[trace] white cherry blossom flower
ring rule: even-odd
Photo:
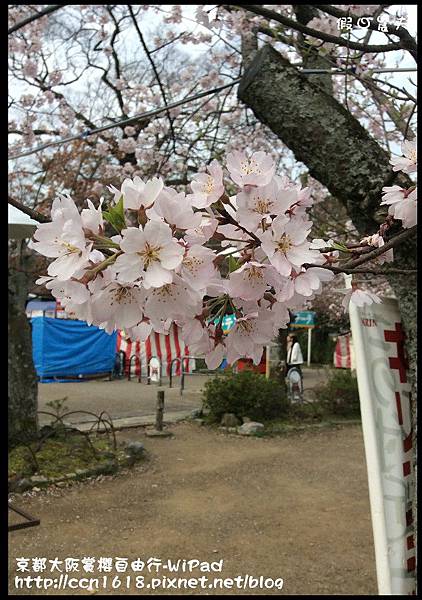
[[[238,297],[245,300],[256,301],[263,297],[264,293],[269,288],[268,271],[273,268],[254,261],[244,263],[239,269],[230,273],[228,291],[232,297]]]
[[[52,276],[56,276],[63,281],[71,278],[76,272],[89,264],[90,253],[93,243],[88,244],[81,226],[79,213],[78,212],[79,221],[68,220],[62,224],[61,219],[47,223],[40,224],[35,232],[33,237],[35,241],[30,241],[28,246],[44,256],[57,258],[48,266],[47,273]]]
[[[215,346],[215,341],[213,336],[215,327],[208,325],[207,327],[203,327],[201,336],[194,340],[188,335],[184,338],[183,329],[182,325],[182,338],[189,347],[190,352],[194,355],[204,356],[211,352]],[[189,342],[187,341],[189,338]]]
[[[309,249],[310,242],[305,241],[308,232],[296,222],[291,221],[286,224],[284,216],[280,216],[275,218],[270,229],[259,235],[262,241],[262,248],[268,257],[271,263],[282,276],[289,276],[293,267],[300,267],[305,263],[311,263],[319,257],[319,251]]]
[[[217,233],[219,233],[230,239],[225,239],[221,240],[221,247],[234,247],[239,249],[239,250],[245,247],[245,242],[250,242],[252,239],[248,234],[235,225],[229,224],[219,225],[217,228]]]
[[[313,239],[310,244],[310,249],[321,249],[331,247],[333,247],[334,242],[331,240],[326,241],[322,239],[318,238],[319,239]]]
[[[411,190],[406,190],[397,186],[383,187],[384,196],[381,205],[389,205],[388,213],[396,219],[402,220],[403,227],[409,228],[417,224],[417,189]]]
[[[293,182],[286,177],[274,176],[274,179],[280,192],[288,192],[295,191],[296,195],[294,200],[289,207],[288,207],[292,214],[298,215],[305,213],[306,209],[312,206],[314,202],[311,194],[313,190],[309,187],[302,188],[300,183],[297,184]]]
[[[64,225],[65,221],[71,220],[77,223],[81,223],[81,217],[77,208],[73,200],[69,194],[59,194],[54,200],[52,204],[51,211],[51,216],[52,222],[55,222],[59,225]]]
[[[58,279],[55,277],[44,276],[37,279],[36,284],[39,285],[45,285],[46,288],[50,290],[52,295],[64,306],[71,301],[77,304],[81,304],[87,301],[90,297],[90,293],[87,287],[78,281],[70,280],[63,281]]]
[[[207,285],[211,279],[213,279],[216,274],[216,270],[213,262],[216,256],[214,251],[199,245],[193,245],[186,252],[180,265],[179,270],[181,276],[193,289],[198,290],[206,288]]]
[[[214,276],[207,284],[206,290],[206,294],[212,298],[221,296],[228,293],[228,280],[222,278],[220,272],[216,271]]]
[[[222,362],[224,358],[225,351],[226,351],[225,347],[222,343],[218,343],[218,344],[205,354],[204,358],[207,365],[208,369],[213,370],[218,368]]]
[[[236,217],[239,223],[246,228],[254,232],[258,227],[262,221],[271,215],[283,215],[297,199],[297,194],[295,189],[285,190],[279,191],[276,183],[273,179],[269,184],[251,189],[247,192],[242,192],[237,195],[237,203],[238,209],[236,213]]]
[[[131,327],[127,329],[127,333],[128,337],[132,340],[136,340],[145,341],[149,336],[153,330],[153,327],[151,322],[147,320],[142,320],[137,326]]]
[[[404,141],[402,145],[402,149],[403,157],[391,157],[390,162],[393,166],[393,171],[402,171],[406,173],[411,173],[417,171],[417,151],[416,140],[412,141]]]
[[[90,325],[94,323],[95,319],[92,313],[92,302],[94,297],[107,285],[114,280],[114,277],[110,267],[99,272],[94,279],[90,280],[87,285],[90,297],[86,298],[86,293],[80,290],[76,297],[73,293],[71,298],[66,299],[65,306],[66,313],[71,314],[73,318],[85,321]],[[75,277],[79,279],[83,276],[84,272],[81,271],[75,274]],[[112,327],[109,332],[111,333],[115,328]],[[97,251],[93,251],[92,254],[96,253],[101,254]],[[101,261],[101,256],[97,258]],[[101,255],[103,260],[105,258]],[[84,297],[86,300],[82,301]],[[100,325],[100,323],[95,324]]]
[[[390,204],[402,201],[406,193],[406,190],[397,185],[392,186],[386,186],[382,188],[383,195],[381,205]]]
[[[145,305],[145,312],[146,316],[154,320],[172,318],[170,319],[182,318],[186,315],[196,314],[200,312],[201,298],[190,288],[185,283],[181,278],[175,275],[173,283],[169,283],[159,287],[155,287],[148,293]]]
[[[150,320],[152,327],[152,331],[165,335],[169,335],[170,333],[170,329],[173,322],[173,318],[161,319],[156,319],[150,318]]]
[[[103,229],[102,204],[104,199],[101,197],[99,207],[100,208],[96,209],[91,200],[87,199],[89,209],[83,209],[81,213],[81,219],[83,228],[88,230],[95,234],[99,234],[102,233]]]
[[[303,296],[310,296],[314,293],[319,293],[322,289],[322,282],[331,281],[334,277],[334,273],[328,269],[324,269],[319,267],[310,267],[293,278],[294,288],[297,293]]]
[[[279,328],[287,328],[290,322],[290,313],[285,303],[276,301],[272,304],[271,308],[271,312],[273,317],[273,334],[277,335]]]
[[[208,330],[199,319],[200,318],[195,317],[193,318],[187,318],[182,321],[177,321],[177,325],[181,327],[181,336],[183,340],[186,344],[190,346],[193,344],[201,343],[201,341],[204,336],[208,338]]]
[[[123,195],[123,204],[125,209],[139,210],[142,207],[147,208],[151,207],[162,190],[164,186],[163,180],[160,178],[154,178],[146,182],[144,182],[139,176],[135,176],[133,180],[129,178],[124,180],[120,191],[113,186],[108,186],[108,189],[115,194],[114,202],[118,202],[121,196]]]
[[[93,297],[92,306],[92,313],[96,323],[108,323],[112,329],[123,329],[137,325],[143,319],[143,306],[145,298],[145,292],[140,288],[132,284],[121,284],[116,281],[112,281],[105,286],[100,292]]]
[[[415,189],[405,198],[400,202],[393,205],[394,209],[393,217],[396,219],[402,220],[402,224],[404,228],[408,228],[412,227],[417,224],[417,190]],[[390,206],[389,212],[392,207]]]
[[[208,173],[198,173],[193,176],[193,180],[190,185],[194,194],[188,196],[193,206],[200,209],[208,207],[215,202],[224,194],[223,175],[223,171],[218,161],[214,159],[207,168]]]
[[[227,350],[227,360],[229,364],[233,364],[237,360],[242,357],[251,358],[255,364],[259,364],[263,351],[263,345],[269,343],[273,336],[273,325],[270,312],[266,311],[261,311],[254,313],[248,314],[243,317],[237,318],[235,324],[228,334],[225,343]]]
[[[376,248],[384,246],[385,244],[383,237],[377,233],[370,236],[364,237],[360,243],[365,243],[372,246]],[[393,249],[391,248],[379,256],[374,258],[369,262],[379,264],[383,264],[386,262],[392,262],[394,259]]]
[[[261,151],[253,153],[250,159],[244,152],[235,151],[228,154],[226,164],[232,179],[235,183],[242,187],[247,185],[258,186],[262,186],[268,184],[271,180],[275,171],[275,167],[274,162],[270,155]]]
[[[185,242],[189,245],[195,245],[197,244],[202,245],[209,241],[215,232],[218,224],[218,220],[208,215],[202,215],[200,224],[192,228],[187,229],[184,236]]]
[[[130,228],[122,230],[122,239],[120,246],[124,253],[117,258],[114,267],[120,281],[133,282],[142,277],[143,285],[147,290],[151,287],[160,287],[164,284],[171,283],[173,279],[173,270],[180,265],[185,250],[172,235],[169,225],[160,222],[148,221],[144,228]]]
[[[146,211],[147,217],[153,220],[163,220],[167,223],[181,229],[191,229],[199,226],[201,222],[202,216],[200,212],[194,213],[190,199],[182,192],[179,193],[171,188],[164,188],[155,201],[153,208]]]

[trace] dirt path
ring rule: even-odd
[[[171,439],[146,438],[141,429],[121,432],[120,437],[142,440],[150,454],[150,460],[127,475],[55,492],[56,496],[41,493],[35,497],[20,497],[19,506],[42,519],[40,527],[10,533],[9,568],[10,594],[15,594],[16,557],[78,558],[87,557],[128,557],[130,562],[136,558],[158,557],[162,560],[182,558],[209,561],[224,559],[223,571],[213,576],[228,578],[246,574],[284,580],[283,590],[182,590],[183,595],[246,594],[377,594],[375,568],[362,434],[359,425],[275,438],[248,438],[216,432],[192,423],[182,423],[171,427],[176,435]],[[81,590],[18,590],[27,594],[155,594],[152,590],[137,590],[133,587],[129,590],[89,592]],[[198,577],[205,574],[197,571],[192,574],[177,573],[179,577]],[[177,590],[155,590],[160,594],[181,593]],[[76,577],[87,577],[83,572],[71,574]]]

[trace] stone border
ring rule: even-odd
[[[216,427],[217,430],[223,433],[242,435],[245,437],[259,437],[280,436],[291,433],[298,433],[302,431],[317,430],[345,425],[361,425],[362,423],[360,419],[352,419],[338,420],[322,421],[317,423],[291,424],[287,423],[281,426],[280,430],[272,431],[271,429],[265,428],[256,432],[245,434],[240,434],[237,427],[230,427],[207,424],[205,423],[204,419],[192,418],[190,422],[198,423],[198,425],[203,426]]]
[[[39,491],[52,485],[60,487],[64,487],[66,483],[74,481],[81,481],[93,477],[97,477],[101,475],[115,475],[122,469],[129,468],[146,457],[145,449],[135,454],[129,450],[126,444],[123,448],[125,452],[125,457],[120,460],[115,458],[110,460],[104,461],[100,464],[86,469],[75,469],[75,471],[61,475],[57,477],[47,477],[43,475],[34,475],[30,477],[25,477],[8,483],[8,493],[22,493],[30,490]]]

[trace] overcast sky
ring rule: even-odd
[[[408,80],[410,79],[416,84],[416,72],[401,73],[397,72],[377,75],[379,79],[384,79],[399,87],[405,87],[412,95],[416,95],[416,87]],[[417,4],[407,4],[405,5],[392,5],[388,10],[391,15],[400,14],[407,14],[408,18],[404,25],[412,35],[416,35],[417,29]],[[182,7],[184,18],[181,24],[173,26],[181,31],[203,29],[203,26],[197,24],[195,20],[195,11],[199,5],[179,5]],[[394,67],[399,55],[403,54],[404,58],[398,67],[416,68],[416,63],[408,52],[402,53],[394,52],[390,52],[386,54],[386,62],[388,66]],[[190,54],[194,59],[201,60],[201,55],[209,51],[209,46],[206,44],[186,44],[182,46],[184,51]],[[157,16],[148,11],[142,15],[142,23],[145,27],[145,33],[157,33]],[[15,95],[24,92],[20,88],[26,87],[24,84],[14,81],[10,89],[10,94]],[[371,43],[385,43],[385,35],[380,32],[374,32],[371,38]],[[172,5],[159,5],[163,11],[170,11]],[[83,77],[79,83],[81,87],[81,93],[85,91]],[[400,149],[394,146],[392,149],[394,153],[400,153]],[[206,9],[211,8],[216,5],[200,5]],[[134,37],[134,44],[138,45],[138,41]],[[78,89],[78,86],[74,86],[73,89]],[[362,30],[363,36],[366,30]],[[103,123],[97,123],[98,126]]]

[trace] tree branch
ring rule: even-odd
[[[12,27],[8,29],[8,35],[18,30],[28,24],[46,15],[56,11],[61,8],[62,8],[68,5],[52,5],[41,11],[31,16],[26,18],[12,26]]]
[[[417,225],[405,230],[392,238],[382,246],[372,251],[366,253],[362,256],[353,260],[347,262],[340,267],[337,267],[329,265],[317,265],[307,263],[303,265],[305,268],[316,267],[324,268],[332,271],[336,273],[369,273],[373,274],[386,275],[390,273],[416,273],[418,270],[410,269],[400,269],[392,268],[380,270],[372,269],[356,269],[356,267],[369,262],[381,255],[390,249],[396,247],[417,232]]]
[[[402,44],[374,45],[370,45],[359,43],[349,41],[341,37],[325,33],[300,24],[296,21],[274,11],[265,8],[259,5],[227,5],[230,6],[235,6],[271,20],[274,20],[288,27],[296,30],[306,35],[309,35],[318,39],[344,47],[347,47],[367,53],[387,52],[405,49]],[[412,56],[415,58],[415,52],[411,51]]]
[[[140,120],[157,115],[167,110],[193,101],[200,98],[204,97],[240,83],[241,79],[239,78],[227,84],[208,90],[199,93],[193,96],[187,97],[172,103],[165,107],[160,107],[157,109],[139,114],[133,117],[116,122],[109,125],[86,131],[80,134],[44,144],[35,148],[16,155],[9,156],[7,160],[13,160],[36,153],[49,147],[66,143],[78,139],[83,139],[93,135],[113,128],[136,123]]]
[[[8,199],[8,203],[12,205],[16,208],[20,210],[38,222],[43,223],[51,222],[51,219],[32,209],[27,207],[9,196]]]
[[[399,37],[402,43],[402,48],[408,50],[416,60],[417,53],[417,43],[408,31],[403,27],[396,28],[392,25],[386,23],[387,31],[388,33]],[[330,5],[312,5],[316,8],[322,11],[338,18],[345,17],[351,17],[353,24],[357,24],[359,19],[356,15],[351,14],[347,11],[342,10]],[[378,26],[370,20],[368,27],[371,30],[378,31]]]
[[[173,125],[173,121],[171,117],[170,113],[168,109],[168,104],[164,88],[163,86],[158,72],[149,50],[146,44],[143,36],[138,25],[137,21],[132,9],[131,5],[128,5],[129,11],[140,41],[150,63],[159,86],[165,107],[170,126],[173,142],[173,150],[175,149],[176,139],[174,130]]]
[[[392,238],[382,246],[367,254],[366,255],[351,261],[342,266],[345,268],[354,268],[371,260],[381,255],[388,250],[397,246],[402,243],[407,239],[415,235],[416,235],[417,227],[416,225],[412,227],[407,229]]]

